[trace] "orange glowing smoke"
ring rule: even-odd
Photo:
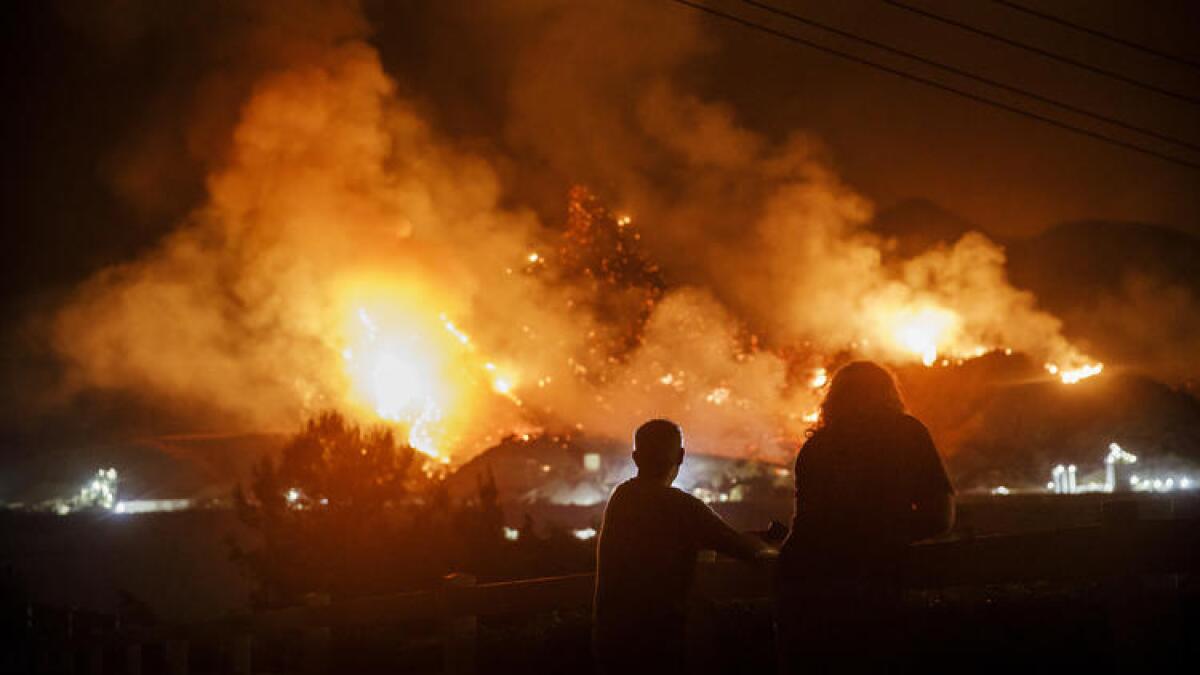
[[[227,156],[209,171],[206,201],[146,255],[95,274],[55,314],[51,337],[75,387],[129,391],[207,412],[214,425],[247,429],[285,429],[318,410],[332,408],[404,428],[409,444],[444,461],[464,462],[508,433],[553,425],[620,439],[647,416],[667,416],[680,421],[703,452],[782,459],[780,438],[802,434],[828,379],[826,355],[846,352],[891,363],[940,363],[1011,347],[1040,360],[1066,384],[1101,372],[1062,336],[1060,323],[1006,280],[1003,249],[978,233],[895,265],[883,263],[884,242],[867,232],[870,205],[835,176],[811,145],[799,136],[781,144],[737,125],[731,109],[673,89],[659,77],[580,78],[575,67],[563,69],[573,84],[656,82],[629,93],[638,128],[622,137],[623,121],[589,127],[583,144],[540,133],[530,143],[556,142],[554,155],[585,162],[588,147],[604,148],[602,162],[576,171],[608,186],[615,213],[584,189],[571,191],[564,223],[543,223],[509,193],[490,159],[466,153],[402,97],[366,39],[340,38],[287,51],[287,63],[264,73],[238,108]],[[559,115],[555,106],[575,99],[529,96],[537,105],[516,117],[574,124],[592,115]],[[638,169],[661,161],[674,183],[665,189]],[[536,70],[514,79],[520,88],[553,71],[538,58]],[[633,158],[610,176],[612,157]],[[796,362],[812,371],[796,380]]]

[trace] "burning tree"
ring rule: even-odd
[[[659,267],[644,252],[640,242],[641,236],[630,217],[612,214],[587,188],[576,186],[570,191],[566,224],[558,252],[558,272],[562,280],[588,293],[580,301],[590,306],[597,317],[614,327],[607,339],[598,345],[609,356],[618,357],[637,347],[641,340],[642,329],[666,287]]]

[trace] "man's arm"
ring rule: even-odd
[[[760,539],[751,535],[740,533],[728,525],[723,519],[704,503],[688,495],[690,507],[692,511],[691,518],[695,534],[700,546],[734,558],[745,560],[770,557],[773,551],[767,544]]]

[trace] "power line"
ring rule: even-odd
[[[823,30],[926,65],[944,70],[959,76],[1032,99],[1070,112],[1152,137],[1156,139],[1190,149],[1200,151],[1200,145],[1165,134],[1047,96],[984,76],[941,62],[841,29],[811,19],[757,0],[741,0],[746,4],[818,29]]]
[[[690,0],[670,0],[670,1],[773,36],[913,81],[980,103],[1033,119],[1084,136],[1102,141],[1178,165],[1200,170],[1200,164],[1086,129],[1074,126],[1064,122],[917,75],[805,39]]]
[[[1186,58],[1151,47],[1105,32],[1075,23],[1054,15],[1050,14],[1007,0],[993,0],[995,3],[1023,13],[1103,39],[1148,54],[1196,69],[1200,69],[1200,63]]]
[[[887,4],[947,25],[997,41],[1007,45],[1033,53],[1043,57],[1076,67],[1140,88],[1196,105],[1200,105],[1200,98],[1168,89],[1081,61],[1023,42],[920,8],[905,4],[896,0],[883,0]]]

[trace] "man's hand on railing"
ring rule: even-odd
[[[755,556],[755,560],[762,561],[775,561],[779,556],[779,552],[778,548],[768,547],[760,550]]]
[[[777,520],[771,520],[767,529],[752,531],[748,533],[760,540],[763,544],[755,556],[755,560],[775,560],[779,554],[779,548],[789,533],[789,529]]]

